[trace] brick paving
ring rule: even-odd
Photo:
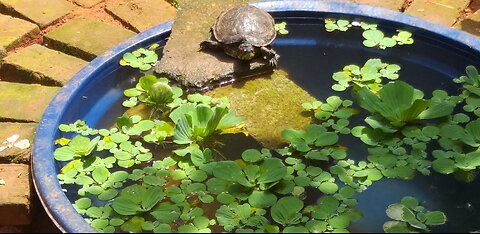
[[[60,87],[50,87],[46,85],[62,85],[87,62],[135,34],[132,30],[139,32],[159,23],[176,17],[174,8],[160,0],[0,0],[0,60],[0,91],[0,144],[15,135],[19,135],[17,141],[26,139],[31,143],[35,132],[36,122],[38,122],[44,109]],[[5,181],[5,185],[0,185],[0,231],[19,232],[27,231],[40,232],[58,232],[48,218],[34,196],[32,197],[28,165],[31,153],[31,146],[24,149],[13,147],[0,150],[0,180]],[[472,12],[468,5],[478,5],[479,0],[350,0],[356,2],[374,5],[407,13],[427,20],[456,28],[480,36],[480,12]]]
[[[6,81],[10,81],[37,83],[45,85],[51,85],[62,86],[76,73],[88,63],[83,60],[63,53],[55,50],[50,49],[38,44],[35,44],[22,49],[4,59],[4,63],[0,69],[0,74]]]
[[[0,225],[7,225],[11,226],[18,225],[28,225],[31,221],[31,208],[30,203],[31,191],[31,187],[29,175],[30,173],[28,165],[18,164],[0,164],[0,179],[1,177],[5,185],[0,185],[0,215]]]
[[[0,48],[7,50],[12,48],[16,46],[24,40],[40,32],[38,26],[34,24],[27,21],[16,18],[6,15],[0,14]]]
[[[63,0],[0,0],[0,6],[10,13],[14,14],[18,14],[22,17],[27,19],[37,24],[41,27],[45,27],[61,18],[70,13],[73,9],[74,5],[67,1]]]
[[[140,1],[136,0],[129,0],[113,4],[107,4],[106,10],[115,17],[126,24],[130,25],[133,28],[138,32],[143,31],[162,22],[172,20],[175,16],[176,9],[170,4],[164,1],[152,0],[144,0]]]
[[[131,31],[115,25],[113,25],[92,19],[75,19],[50,32],[45,35],[45,39],[47,44],[56,49],[64,52],[87,60],[91,60],[119,43],[135,35],[135,33]]]

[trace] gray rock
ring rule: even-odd
[[[208,52],[200,51],[200,43],[205,40],[211,37],[210,30],[219,15],[225,10],[231,7],[249,2],[248,0],[225,0],[220,2],[217,0],[182,0],[180,3],[176,18],[169,41],[164,49],[164,54],[162,58],[155,68],[156,73],[163,74],[175,79],[185,86],[203,87],[211,84],[234,79],[239,79],[261,74],[272,73],[272,68],[262,59],[256,59],[249,64],[230,57],[221,52]]]

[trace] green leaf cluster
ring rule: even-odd
[[[326,19],[325,20],[325,27],[327,32],[332,32],[338,30],[344,32],[348,30],[353,25],[349,22],[351,21],[340,19],[341,20],[330,19],[332,18],[328,18]]]
[[[418,200],[412,197],[404,197],[400,203],[390,205],[386,211],[388,217],[394,220],[386,222],[383,226],[385,233],[407,233],[430,232],[429,226],[435,226],[442,225],[446,223],[447,219],[444,213],[440,211],[428,211],[422,206],[420,206]]]
[[[375,28],[369,29],[364,31],[362,35],[365,39],[363,42],[364,46],[371,48],[376,47],[382,49],[390,48],[399,45],[409,45],[414,43],[411,33],[406,31],[401,30],[397,30],[398,34],[391,37],[386,37],[383,32]]]
[[[399,77],[398,73],[400,70],[400,66],[396,64],[390,64],[384,63],[379,59],[370,59],[364,64],[363,68],[356,65],[349,65],[344,67],[342,71],[334,73],[332,78],[339,83],[333,85],[332,89],[336,91],[344,91],[353,85],[356,89],[366,87],[373,92],[377,93],[382,87],[382,83],[384,78],[391,80],[397,80]]]
[[[154,48],[157,46],[153,46],[148,49],[142,48],[140,48],[132,52],[128,52],[124,54],[122,59],[120,61],[120,65],[125,66],[129,66],[133,68],[137,68],[141,70],[142,71],[147,71],[151,69],[158,60],[158,56],[154,50]]]
[[[457,83],[462,84],[463,93],[462,91],[461,97],[465,99],[466,105],[464,105],[463,110],[467,112],[474,113],[478,118],[480,115],[480,76],[475,66],[470,65],[466,69],[466,75],[465,75],[453,80]]]
[[[255,150],[248,150],[243,153],[243,161],[240,166],[239,163],[234,161],[222,161],[214,164],[213,173],[213,178],[207,181],[208,191],[218,195],[227,192],[238,199],[246,201],[253,207],[258,208],[266,208],[270,207],[276,203],[278,199],[274,191],[279,190],[285,185],[281,182],[287,174],[287,168],[279,158],[266,158],[266,156]]]
[[[127,101],[123,102],[123,106],[128,107],[132,107],[136,106],[139,102],[151,105],[157,108],[161,108],[165,109],[166,107],[171,108],[175,107],[181,100],[180,98],[183,94],[183,90],[175,86],[170,86],[168,79],[164,78],[158,78],[154,75],[147,75],[140,78],[139,81],[135,87],[128,89],[124,91],[124,95],[129,98]]]
[[[276,30],[278,34],[282,35],[286,35],[290,33],[289,32],[286,28],[287,24],[287,22],[282,22],[280,23],[276,23],[275,26],[275,30]]]
[[[423,120],[434,119],[449,116],[453,111],[455,104],[447,100],[438,100],[434,99],[430,100],[423,99],[424,94],[419,90],[417,90],[408,84],[402,81],[395,81],[384,86],[379,92],[378,96],[365,87],[361,88],[357,94],[358,101],[361,107],[373,114],[373,116],[366,119],[366,121],[373,129],[380,129],[385,132],[395,132],[397,128],[405,126],[407,123],[418,120]]]
[[[411,33],[407,31],[401,30],[397,30],[397,34],[390,37],[385,36],[384,32],[379,29],[377,24],[372,24],[365,22],[361,22],[355,21],[351,22],[347,20],[342,19],[338,20],[330,18],[326,18],[325,21],[325,28],[327,32],[332,32],[337,30],[345,32],[346,31],[353,26],[354,27],[360,27],[363,31],[362,35],[364,39],[363,45],[370,48],[374,48],[373,47],[382,49],[391,48],[398,45],[409,45],[415,43]]]
[[[174,142],[178,144],[190,144],[204,141],[207,138],[215,134],[234,133],[238,133],[243,132],[242,126],[243,122],[242,118],[236,116],[234,112],[225,105],[220,105],[213,107],[203,104],[196,105],[187,103],[173,110],[168,117],[175,123],[174,134]]]
[[[350,134],[350,130],[349,125],[350,123],[348,119],[359,112],[355,109],[351,108],[353,102],[349,100],[343,100],[337,96],[330,96],[325,103],[318,101],[311,103],[303,103],[304,109],[308,111],[313,111],[315,119],[319,121],[322,126],[335,132],[341,134]]]

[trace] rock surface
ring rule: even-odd
[[[167,75],[175,79],[186,86],[202,87],[217,82],[234,78],[247,77],[253,75],[271,72],[272,70],[263,59],[258,59],[249,64],[230,57],[221,52],[207,52],[201,51],[199,46],[201,42],[211,38],[210,29],[221,12],[234,6],[247,3],[249,0],[225,0],[220,4],[218,0],[182,0],[180,4],[176,19],[172,29],[171,37],[164,49],[164,55],[155,70],[158,73]]]
[[[269,76],[258,77],[215,89],[206,93],[214,97],[227,97],[233,109],[237,115],[243,117],[250,135],[263,144],[265,147],[274,149],[284,143],[280,133],[286,128],[303,129],[311,122],[311,118],[304,115],[303,111],[302,103],[315,101],[315,99],[289,79],[286,72],[279,70]]]

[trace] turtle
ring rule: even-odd
[[[212,38],[201,43],[201,49],[222,50],[228,55],[234,58],[247,61],[257,57],[261,56],[268,60],[271,67],[276,67],[280,57],[270,46],[276,37],[277,33],[275,29],[275,22],[272,16],[266,12],[256,7],[249,5],[241,5],[226,10],[220,14],[215,23],[211,28]]]

